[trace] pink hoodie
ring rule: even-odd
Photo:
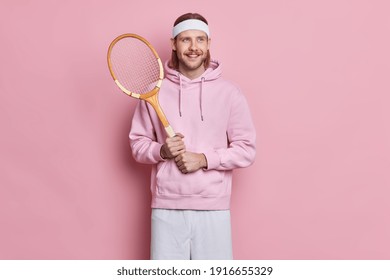
[[[159,102],[174,130],[183,134],[187,151],[202,153],[206,156],[208,167],[189,174],[181,174],[173,160],[163,160],[160,155],[160,149],[166,138],[165,131],[152,107],[144,101],[139,102],[133,117],[132,126],[129,137],[134,159],[140,163],[153,164],[151,178],[152,208],[210,210],[225,210],[230,208],[230,200],[232,181],[232,171],[236,168],[246,167],[253,163],[255,156],[255,143],[256,133],[245,97],[237,86],[221,78],[222,69],[220,64],[216,61],[212,61],[210,66],[201,77],[191,80],[165,65],[166,75],[159,93]]]

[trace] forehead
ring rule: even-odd
[[[200,37],[206,37],[207,39],[207,35],[204,31],[196,30],[187,30],[182,32],[176,37],[180,38],[187,37],[195,37],[193,38]]]

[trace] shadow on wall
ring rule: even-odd
[[[129,195],[127,208],[128,213],[124,214],[128,218],[124,226],[128,236],[123,238],[128,239],[127,245],[123,249],[123,255],[125,259],[145,260],[150,259],[150,230],[151,204],[150,181],[151,165],[137,163],[132,155],[128,135],[131,128],[131,122],[135,107],[130,110],[126,110],[123,119],[123,123],[119,136],[121,144],[116,151],[121,159],[121,164],[126,174],[126,189],[124,192]],[[136,104],[137,101],[131,104]]]

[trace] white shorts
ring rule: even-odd
[[[172,260],[188,260],[192,259],[196,260],[219,259],[233,259],[232,248],[230,214],[230,210],[217,211],[187,210],[152,209],[151,236],[151,260],[161,260],[165,259]]]

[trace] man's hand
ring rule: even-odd
[[[175,160],[176,164],[181,172],[185,174],[189,173],[194,172],[202,168],[206,168],[207,166],[207,161],[205,155],[200,153],[185,152],[175,157]]]
[[[166,139],[166,141],[162,146],[160,152],[161,157],[164,159],[172,159],[185,152],[185,145],[182,139],[185,137],[182,134],[178,133],[173,137],[170,138],[170,137]]]

